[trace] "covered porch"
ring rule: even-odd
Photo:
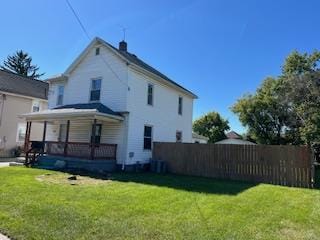
[[[119,113],[114,112],[110,109],[99,103],[94,104],[83,104],[67,105],[55,109],[21,115],[25,118],[27,123],[24,148],[26,153],[26,158],[28,162],[28,155],[33,149],[37,149],[39,155],[43,160],[43,156],[48,156],[51,162],[54,156],[60,161],[64,158],[66,160],[74,159],[84,160],[88,163],[92,163],[96,160],[103,161],[114,161],[115,165],[119,155],[119,144],[121,148],[124,131],[124,117]],[[30,138],[32,129],[32,124],[35,122],[43,124],[43,132],[41,141]]]

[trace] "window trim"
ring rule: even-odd
[[[143,144],[142,149],[143,147],[143,151],[152,151],[153,147],[153,138],[154,126],[149,124],[144,124],[143,129]],[[151,138],[150,136],[151,140],[151,147],[152,148],[148,149],[144,147],[145,133],[145,127],[151,127]],[[148,136],[147,138],[149,138]]]
[[[31,112],[37,112],[41,111],[41,105],[40,100],[34,99],[33,98],[32,103]],[[34,111],[34,107],[37,106],[38,107],[38,111]],[[35,104],[36,102],[37,104],[38,105]]]
[[[16,143],[21,143],[19,144],[24,143],[25,139],[25,136],[24,138],[21,142],[19,139],[19,127],[22,125],[24,125],[25,130],[24,128],[24,134],[26,134],[26,123],[20,122],[18,122],[17,124],[17,128],[16,132],[17,130],[16,135]]]
[[[150,83],[148,83],[147,86],[147,105],[150,106],[154,106],[154,84]],[[152,88],[152,93],[151,104],[149,104],[149,86],[153,87]]]
[[[100,54],[100,47],[96,47],[95,50],[95,56],[101,55]]]
[[[63,104],[64,99],[65,85],[60,84],[60,85],[57,86],[57,93],[56,106],[62,106]],[[59,103],[60,89],[59,91],[60,88],[61,87],[63,88],[62,99],[61,103],[59,105]]]
[[[181,115],[182,117],[183,113],[183,97],[180,95],[179,94],[178,101],[178,115]],[[180,98],[181,100],[181,113],[180,110]]]
[[[95,78],[91,78],[90,81],[89,96],[89,103],[101,102],[101,94],[103,78],[101,77],[97,77]],[[99,89],[100,91],[99,100],[91,100],[91,92],[93,91],[92,88],[92,82],[95,80],[100,80],[100,89]],[[97,91],[96,89],[95,91]]]
[[[180,130],[176,130],[176,143],[182,143],[183,141],[183,131]],[[180,133],[181,135],[181,137],[180,141],[177,141],[177,134]]]

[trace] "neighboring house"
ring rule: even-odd
[[[241,135],[240,135],[234,131],[231,131],[225,134],[227,138],[227,139],[222,140],[217,142],[214,143],[216,144],[232,144],[249,145],[255,145],[255,143],[245,140],[243,140]]]
[[[22,119],[18,118],[18,115],[28,112],[35,112],[47,109],[47,105],[48,83],[38,80],[32,79],[0,69],[0,157],[8,157],[12,156],[12,150],[18,146],[23,146],[26,130],[26,122]],[[42,125],[35,124],[32,137],[38,140],[42,133]]]
[[[100,38],[95,38],[81,54],[74,61],[63,74],[47,79],[50,84],[49,93],[49,110],[25,115],[28,122],[41,121],[46,123],[46,129],[47,152],[51,155],[64,155],[64,157],[75,157],[87,159],[103,159],[109,159],[109,163],[114,161],[123,168],[138,163],[148,163],[152,155],[152,146],[154,141],[177,142],[192,142],[192,127],[193,101],[197,96],[147,64],[134,55],[127,51],[127,43],[123,41],[119,43],[119,48],[114,47]]]
[[[200,143],[204,144],[208,143],[209,138],[201,135],[197,133],[193,132],[192,133],[192,142],[195,143]]]

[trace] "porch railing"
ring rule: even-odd
[[[88,159],[97,159],[116,160],[117,144],[95,144],[79,142],[70,142],[66,143],[64,142],[60,142],[46,141],[45,152],[50,155],[55,155],[69,157],[74,157]]]

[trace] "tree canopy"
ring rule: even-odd
[[[265,79],[255,93],[243,96],[231,107],[232,111],[238,115],[242,124],[248,128],[248,135],[259,143],[264,144],[298,144],[309,143],[320,140],[320,72],[319,68],[320,52],[316,51],[310,54],[293,51],[286,59],[282,68],[282,74],[276,78],[269,77]]]
[[[222,118],[219,113],[215,112],[209,112],[203,116],[193,122],[193,131],[201,135],[205,136],[209,138],[208,142],[213,143],[222,140],[226,138],[225,133],[225,131],[230,129],[229,124],[228,126],[228,121]]]
[[[3,65],[0,66],[1,69],[16,73],[28,77],[32,78],[36,78],[36,79],[44,75],[44,73],[39,73],[39,67],[36,65],[32,64],[32,57],[28,55],[30,54],[23,52],[21,49],[14,54],[8,56],[6,60],[4,60]]]

